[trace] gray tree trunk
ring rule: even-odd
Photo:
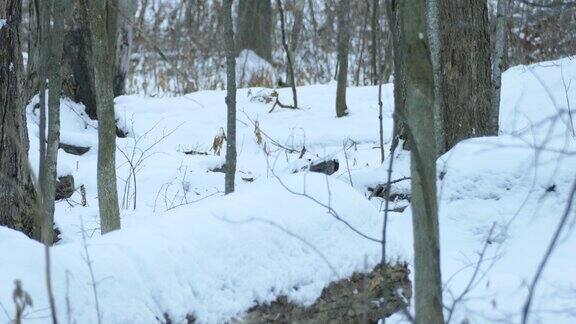
[[[101,233],[103,234],[120,228],[120,223],[115,162],[116,142],[116,132],[114,106],[113,79],[113,64],[109,63],[110,54],[114,52],[116,25],[114,21],[117,17],[110,8],[118,4],[112,0],[82,0],[88,2],[88,16],[90,20],[95,80],[97,111],[99,123],[98,134],[99,141],[98,150],[97,174],[99,207],[101,227]]]
[[[430,47],[430,54],[433,71],[434,81],[434,125],[436,137],[436,146],[438,157],[445,151],[444,114],[441,80],[441,55],[440,32],[440,22],[438,0],[427,0],[426,3],[427,18],[428,24],[428,36]]]
[[[489,135],[498,135],[499,127],[499,118],[501,87],[501,78],[505,63],[507,44],[506,22],[509,4],[509,0],[498,0],[497,9],[496,35],[492,66],[492,97],[490,117],[490,126]]]
[[[224,17],[226,61],[227,73],[227,95],[225,100],[227,105],[227,133],[226,160],[225,191],[226,194],[233,192],[235,187],[236,158],[237,160],[236,148],[236,68],[233,24],[232,23],[232,6],[233,0],[224,0]]]
[[[132,52],[133,38],[133,26],[132,26],[137,9],[137,1],[133,0],[123,0],[119,2],[119,22],[115,57],[114,84],[114,97],[126,94],[126,78],[130,65],[130,56]]]
[[[83,103],[86,107],[86,113],[93,119],[97,119],[97,108],[95,86],[95,80],[90,25],[86,5],[75,5],[74,22],[70,28],[66,30],[64,61],[64,90],[67,96],[77,102]],[[132,26],[136,9],[136,0],[123,0],[112,4],[105,9],[112,15],[117,17],[109,21],[114,24],[106,28],[115,31],[110,34],[110,41],[114,39],[115,52],[109,55],[114,58],[113,83],[114,97],[125,94],[126,75],[128,71],[132,46],[133,30]]]
[[[392,140],[391,151],[395,150],[399,143],[400,139],[404,140],[404,149],[408,149],[410,140],[408,136],[405,121],[402,116],[408,115],[405,111],[406,91],[405,87],[404,72],[405,67],[402,59],[404,50],[403,47],[404,45],[403,36],[400,32],[399,27],[403,18],[399,14],[399,5],[397,1],[391,0],[386,0],[386,12],[388,20],[389,31],[391,36],[394,78],[394,116],[393,120],[396,131],[395,136]]]
[[[36,32],[39,42],[37,43],[38,49],[38,82],[37,86],[39,93],[39,164],[38,177],[41,187],[46,171],[46,97],[47,63],[49,42],[48,31],[50,26],[49,19],[49,13],[50,7],[48,1],[44,1],[36,0],[35,3],[37,15],[37,26],[38,28]]]
[[[296,86],[294,80],[295,80],[294,75],[294,70],[291,55],[292,52],[288,45],[286,38],[286,32],[284,14],[284,9],[283,11],[281,0],[277,0],[277,5],[279,10],[281,25],[282,42],[284,49],[286,53],[287,61],[287,66],[288,78],[292,90],[293,98],[293,107],[298,107]]]
[[[471,137],[482,136],[489,134],[491,102],[491,68],[487,5],[486,0],[465,1],[439,0],[441,28],[442,87],[444,110],[444,121],[446,140],[446,150],[450,149],[460,141]]]
[[[350,0],[341,0],[338,5],[338,21],[337,52],[338,68],[337,82],[336,105],[336,117],[342,117],[347,115],[346,93],[348,66],[348,59],[350,36]]]
[[[292,27],[290,44],[291,56],[295,62],[296,52],[297,47],[298,49],[298,44],[303,26],[305,0],[294,0],[292,11],[294,16],[294,22]]]
[[[42,234],[42,240],[46,245],[51,245],[54,240],[54,226],[55,192],[57,177],[57,162],[60,134],[60,96],[62,87],[61,68],[64,38],[64,27],[67,17],[67,13],[71,8],[71,3],[64,0],[48,0],[49,16],[51,23],[48,29],[47,61],[45,63],[48,67],[49,92],[48,105],[48,133],[46,149],[45,170],[40,181],[43,197],[45,216]]]
[[[5,25],[0,30],[0,84],[0,225],[20,231],[33,238],[40,239],[40,220],[38,216],[38,196],[37,196],[28,162],[28,139],[24,106],[21,95],[24,88],[21,40],[22,5],[21,0],[6,0],[0,7],[0,16],[6,19]]]
[[[71,27],[66,31],[65,42],[64,61],[63,68],[65,69],[63,82],[64,86],[64,91],[67,96],[77,102],[82,102],[85,106],[85,111],[91,119],[97,119],[97,111],[95,87],[93,57],[90,25],[87,8],[84,0],[80,0],[80,5],[76,5],[74,9],[74,22]]]
[[[29,31],[28,40],[28,58],[26,74],[26,98],[25,102],[29,102],[34,95],[39,92],[39,72],[40,64],[39,66],[40,58],[40,41],[39,24],[40,20],[38,16],[39,14],[38,1],[34,0],[30,0],[28,7],[29,16],[28,19],[28,27]]]
[[[400,3],[401,23],[401,32],[406,50],[402,58],[405,67],[406,103],[408,131],[413,143],[411,151],[412,198],[411,202],[413,225],[414,249],[415,319],[417,323],[438,324],[443,323],[442,288],[440,265],[439,236],[438,215],[436,193],[436,150],[434,128],[434,84],[433,71],[430,59],[429,47],[425,37],[427,28],[425,0],[405,0]]]
[[[371,58],[372,80],[372,84],[376,85],[380,83],[379,67],[380,63],[379,56],[379,46],[378,41],[380,37],[380,28],[379,24],[380,12],[380,8],[379,4],[380,0],[373,0],[372,3],[371,30]]]
[[[270,0],[240,0],[238,8],[237,37],[237,54],[243,50],[248,49],[253,51],[258,55],[269,62],[272,62],[272,35],[273,31],[272,14],[272,9]]]

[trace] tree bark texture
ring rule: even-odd
[[[88,2],[88,16],[90,20],[94,68],[97,111],[99,123],[98,134],[99,141],[98,145],[97,180],[99,208],[102,235],[120,228],[120,222],[117,189],[116,169],[115,165],[116,137],[113,84],[112,76],[113,72],[113,66],[110,62],[111,44],[115,44],[114,38],[109,35],[116,32],[114,28],[113,16],[108,15],[110,6],[118,3],[109,0],[83,0]]]
[[[92,119],[97,119],[97,110],[94,74],[94,68],[91,39],[91,32],[87,6],[85,0],[80,0],[80,5],[75,6],[74,11],[74,21],[70,28],[66,32],[65,38],[64,65],[64,75],[63,86],[65,94],[76,102],[80,102],[84,104],[87,115]]]
[[[386,14],[388,19],[388,23],[391,36],[393,62],[394,86],[394,126],[397,131],[395,136],[392,140],[391,151],[394,151],[395,147],[399,144],[400,139],[404,140],[404,149],[408,149],[410,140],[408,136],[405,121],[402,116],[406,116],[405,108],[406,93],[404,75],[403,56],[404,46],[403,36],[400,32],[400,25],[402,18],[399,14],[399,3],[394,0],[386,0]]]
[[[82,0],[74,8],[74,22],[66,31],[64,58],[64,90],[67,96],[78,102],[83,103],[86,107],[86,112],[90,118],[97,119],[97,106],[96,99],[94,67],[90,24],[86,5],[82,5],[86,0]],[[129,68],[130,56],[132,50],[133,30],[132,26],[137,6],[135,0],[110,1],[106,6],[106,28],[113,31],[107,38],[110,50],[110,57],[114,58],[113,83],[114,97],[125,94],[126,76]]]
[[[378,69],[380,64],[379,55],[379,40],[381,35],[379,22],[380,14],[380,8],[379,4],[380,0],[372,0],[371,30],[371,63],[372,81],[372,85],[376,85],[379,84],[379,71]]]
[[[236,150],[236,65],[236,55],[234,43],[234,34],[232,20],[232,6],[233,0],[224,0],[224,17],[226,61],[227,73],[227,95],[225,100],[227,105],[227,122],[226,163],[225,186],[225,193],[227,194],[234,191],[235,183],[236,159],[237,157]]]
[[[114,82],[114,93],[115,97],[123,95],[126,93],[126,78],[130,65],[130,57],[132,52],[133,38],[133,26],[132,26],[137,9],[137,1],[133,0],[123,0],[119,2],[119,12],[117,40],[116,46],[115,57]]]
[[[336,109],[336,117],[342,117],[347,114],[346,93],[348,66],[348,59],[350,36],[350,28],[349,24],[350,14],[350,0],[341,0],[338,5],[338,24],[337,47],[338,74],[337,77]]]
[[[293,65],[292,60],[291,54],[292,52],[289,47],[286,38],[286,32],[284,14],[284,9],[283,11],[281,0],[277,0],[277,4],[279,11],[281,23],[281,27],[282,41],[283,46],[286,53],[287,63],[288,80],[289,80],[292,91],[293,97],[293,107],[298,107],[297,94],[295,82]]]
[[[412,198],[411,205],[413,222],[415,283],[415,319],[417,323],[439,324],[443,322],[442,287],[440,263],[438,213],[436,193],[436,150],[434,128],[434,83],[433,72],[427,39],[426,0],[405,0],[400,3],[401,27],[401,33],[405,48],[405,53],[402,57],[405,67],[406,103],[408,132],[412,140],[411,156]]]
[[[48,132],[43,177],[40,181],[43,197],[45,216],[42,233],[42,241],[48,245],[52,245],[54,238],[54,217],[57,174],[57,162],[60,137],[60,98],[62,87],[61,68],[64,38],[64,28],[71,2],[63,0],[46,0],[48,12],[48,16],[52,22],[48,27],[47,34],[48,43],[46,48],[47,54],[47,70],[49,94],[48,99]]]
[[[33,238],[40,239],[40,220],[37,216],[38,210],[38,199],[28,161],[28,139],[24,106],[21,95],[24,88],[23,71],[23,65],[21,53],[21,36],[22,6],[21,0],[7,0],[0,8],[0,16],[6,19],[4,26],[0,30],[0,83],[0,225],[20,231]]]
[[[237,50],[236,54],[240,53],[242,50],[247,49],[254,51],[257,55],[269,62],[272,62],[272,34],[273,30],[272,15],[272,8],[270,0],[240,0],[238,5],[237,40]]]
[[[497,7],[496,30],[495,45],[492,66],[492,97],[490,117],[490,126],[489,135],[498,135],[499,127],[499,117],[502,73],[504,69],[506,56],[507,42],[506,19],[507,21],[509,0],[498,0]]]
[[[444,114],[444,109],[442,93],[441,62],[440,28],[439,6],[438,0],[427,0],[426,5],[428,32],[428,36],[430,47],[430,54],[433,72],[434,82],[434,126],[435,130],[437,155],[439,156],[446,151],[445,150]]]
[[[464,0],[460,1],[446,0],[439,0],[439,6],[441,26],[442,87],[444,110],[444,123],[446,139],[446,150],[450,149],[460,141],[468,138],[487,135],[489,131],[491,102],[491,72],[489,30],[487,7],[486,0]]]

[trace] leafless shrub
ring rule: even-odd
[[[117,148],[125,159],[125,164],[127,164],[129,168],[129,172],[128,177],[124,180],[125,184],[123,192],[121,207],[125,209],[130,208],[130,202],[132,202],[132,209],[135,210],[137,206],[137,175],[142,169],[146,160],[158,153],[151,150],[175,132],[183,123],[168,131],[163,131],[161,136],[156,139],[145,147],[140,147],[140,143],[156,128],[159,123],[158,122],[148,130],[139,136],[135,136],[134,140],[131,146],[127,146],[123,149],[117,146]],[[135,135],[133,124],[131,133]]]

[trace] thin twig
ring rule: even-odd
[[[483,248],[479,256],[477,264],[471,277],[465,288],[459,296],[453,300],[452,305],[448,307],[449,313],[445,323],[449,323],[453,316],[456,307],[465,297],[471,290],[476,281],[476,279],[480,271],[482,263],[484,262],[487,249],[490,244],[492,244],[492,236],[496,225],[496,221],[492,225],[487,237],[484,243]]]
[[[531,305],[536,287],[547,264],[558,243],[560,235],[569,217],[576,192],[576,179],[575,179],[572,186],[564,213],[557,227],[542,259],[540,263],[529,287],[529,292],[523,308],[521,324],[526,324],[528,320]]]
[[[273,169],[270,169],[268,159],[266,159],[268,166],[268,168],[272,174],[277,180],[285,190],[294,195],[304,197],[323,207],[327,209],[328,213],[347,227],[355,233],[364,238],[377,243],[382,243],[382,241],[378,239],[372,237],[363,233],[350,224],[349,222],[342,218],[340,216],[331,206],[321,202],[317,199],[309,195],[304,191],[303,193],[297,192],[287,186],[280,178]],[[329,193],[329,200],[331,196],[330,190]],[[329,190],[328,186],[327,189]]]
[[[338,273],[333,265],[329,261],[325,255],[317,248],[315,246],[299,235],[293,232],[274,222],[269,220],[256,217],[252,217],[245,220],[235,221],[215,216],[217,218],[223,221],[234,224],[242,224],[252,222],[259,222],[267,224],[274,227],[295,238],[303,243],[309,247],[320,256],[320,258],[324,261],[331,271],[335,278],[338,274]]]
[[[86,239],[86,235],[84,230],[84,226],[82,217],[80,217],[81,222],[82,238],[82,243],[84,251],[84,255],[83,258],[87,265],[89,270],[91,280],[91,284],[95,305],[97,316],[97,323],[102,324],[102,320],[100,308],[98,295],[97,288],[97,282],[96,282],[91,260]]]

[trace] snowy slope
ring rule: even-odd
[[[69,143],[93,147],[83,157],[59,152],[59,174],[73,174],[77,185],[86,187],[88,207],[79,206],[79,191],[68,201],[57,202],[56,221],[63,233],[61,242],[52,250],[54,283],[59,316],[66,318],[66,296],[70,297],[72,318],[79,323],[97,322],[88,266],[82,257],[87,246],[96,279],[101,311],[105,323],[150,323],[167,311],[177,321],[192,313],[202,322],[220,322],[240,315],[257,302],[269,301],[284,293],[301,303],[311,303],[327,283],[373,266],[379,259],[379,245],[358,236],[309,199],[291,194],[277,180],[275,174],[295,191],[308,193],[332,207],[365,234],[379,238],[382,219],[380,199],[365,200],[367,187],[384,182],[386,168],[380,165],[378,146],[377,87],[348,88],[349,117],[338,119],[334,116],[335,84],[298,87],[300,111],[278,108],[269,114],[272,103],[262,102],[273,90],[257,88],[238,90],[238,154],[237,193],[223,197],[224,173],[209,171],[224,164],[224,148],[219,156],[210,150],[214,138],[226,124],[225,91],[205,91],[174,98],[149,98],[135,95],[116,98],[117,119],[129,135],[117,141],[118,188],[122,209],[122,230],[103,237],[99,235],[96,185],[97,123],[86,118],[81,106],[62,100],[62,140]],[[526,67],[515,67],[504,73],[500,137],[465,140],[438,160],[442,264],[446,306],[466,288],[491,226],[496,222],[481,273],[470,292],[454,313],[454,320],[468,319],[473,323],[489,323],[499,320],[517,322],[529,282],[567,202],[567,191],[575,176],[576,150],[566,98],[576,103],[576,91],[566,88],[576,77],[576,61],[567,59]],[[14,279],[20,279],[36,305],[27,315],[31,322],[48,322],[44,284],[42,247],[15,232],[2,228],[0,232],[0,257],[0,303],[9,315],[0,314],[1,321],[8,321],[13,309],[11,298]],[[576,304],[576,239],[572,232],[565,233],[536,293],[534,323],[570,323],[575,320],[564,313]],[[413,260],[410,209],[389,216],[390,259]],[[311,162],[334,158],[340,161],[340,171],[329,177],[302,171]],[[388,148],[392,123],[392,85],[383,87],[385,141]],[[132,210],[135,186],[125,184],[130,168],[123,154],[142,158],[137,170],[136,210]],[[409,176],[409,153],[397,153],[393,179]],[[31,149],[39,145],[36,118],[30,106],[28,110]],[[291,103],[290,89],[279,89],[281,102]],[[408,180],[395,184],[396,191],[409,191]],[[29,157],[36,165],[38,154],[32,149]],[[208,155],[186,155],[191,149]],[[405,321],[401,316],[394,316],[394,321]],[[300,158],[303,146],[307,152]],[[84,245],[82,233],[88,237]]]

